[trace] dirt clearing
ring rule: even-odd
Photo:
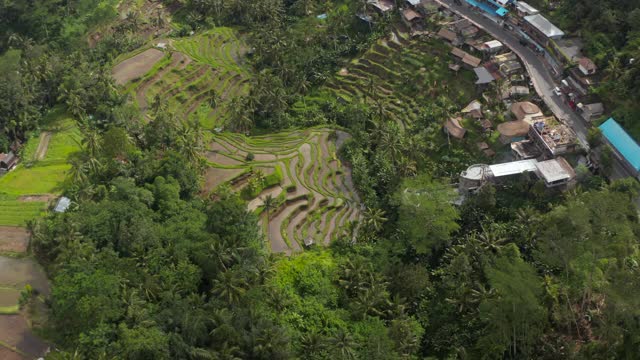
[[[152,69],[152,68],[158,61],[164,57],[165,53],[157,49],[149,49],[141,53],[120,63],[114,67],[112,73],[117,85],[122,85],[137,78],[140,78]]]
[[[30,235],[28,231],[24,228],[18,227],[14,227],[2,226],[0,229],[0,253],[5,252],[9,252],[22,253],[27,251],[28,244]]]

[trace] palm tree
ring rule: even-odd
[[[263,198],[262,199],[262,205],[260,206],[263,210],[264,213],[266,213],[268,230],[268,233],[270,232],[270,211],[276,207],[276,201],[270,193]],[[268,234],[267,235],[268,238]]]
[[[388,219],[385,216],[385,211],[381,209],[377,208],[373,208],[367,207],[365,214],[365,224],[370,228],[376,233],[380,231],[385,223]]]
[[[213,281],[212,288],[212,293],[226,301],[230,305],[238,304],[248,287],[246,280],[236,275],[236,272],[232,270],[228,270],[219,274],[217,278]]]
[[[335,336],[330,339],[329,343],[334,350],[335,353],[342,359],[355,359],[355,351],[356,343],[351,335],[347,331],[340,329]]]

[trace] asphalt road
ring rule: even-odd
[[[589,149],[587,138],[588,130],[588,124],[564,102],[562,98],[554,94],[553,90],[557,85],[549,70],[544,63],[542,57],[528,47],[521,45],[520,40],[514,33],[502,27],[479,12],[474,10],[465,3],[461,5],[456,5],[453,0],[435,0],[458,14],[469,20],[504,44],[520,57],[526,68],[534,85],[535,90],[555,116],[574,130],[583,147]],[[620,160],[616,158],[614,162],[612,178],[621,178],[631,176],[622,165]]]

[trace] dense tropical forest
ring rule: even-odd
[[[335,157],[350,167],[363,212],[362,219],[325,247],[320,244],[290,256],[270,252],[258,216],[270,210],[265,200],[258,212],[248,211],[244,196],[224,187],[211,194],[202,194],[202,181],[208,165],[203,153],[212,136],[211,128],[178,113],[158,95],[143,113],[115,83],[111,71],[117,58],[144,45],[143,22],[136,11],[120,14],[122,3],[140,4],[146,1],[84,0],[3,0],[0,11],[0,153],[38,132],[52,112],[63,112],[74,119],[83,136],[62,187],[73,203],[69,210],[30,222],[32,253],[45,268],[52,285],[47,321],[39,333],[54,346],[46,359],[637,359],[640,349],[640,222],[633,201],[640,193],[640,187],[634,179],[610,183],[587,172],[580,173],[575,191],[549,193],[540,181],[523,175],[498,189],[490,185],[458,206],[452,185],[460,171],[479,160],[475,151],[442,135],[442,120],[470,99],[463,89],[454,89],[457,80],[423,81],[419,86],[429,89],[409,124],[393,119],[372,87],[356,102],[333,96],[325,89],[342,65],[368,51],[399,22],[397,12],[368,25],[356,17],[363,7],[363,1],[277,0],[164,0],[164,9],[172,13],[171,38],[182,39],[224,26],[236,29],[248,45],[246,60],[248,90],[231,99],[225,113],[232,131],[255,135],[323,126],[351,134]],[[626,66],[632,58],[640,59],[640,9],[635,1],[565,1],[556,10],[567,26],[586,37],[590,54],[608,70],[600,91],[621,108],[626,125],[638,120],[639,62]]]

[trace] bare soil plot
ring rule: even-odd
[[[0,341],[14,348],[27,355],[25,357],[0,345],[0,355],[3,360],[10,359],[34,359],[43,355],[49,346],[49,345],[33,334],[26,319],[21,315],[0,315]]]
[[[134,56],[120,63],[113,68],[112,73],[117,85],[122,85],[136,78],[140,78],[152,69],[157,62],[166,54],[160,50],[152,48]]]
[[[212,168],[208,168],[206,171],[204,176],[205,180],[203,187],[203,192],[209,193],[220,185],[231,180],[242,173],[245,170],[239,169],[232,169]]]
[[[0,253],[6,252],[23,253],[27,251],[30,235],[28,231],[24,228],[20,227],[16,227],[2,226],[0,229]]]

